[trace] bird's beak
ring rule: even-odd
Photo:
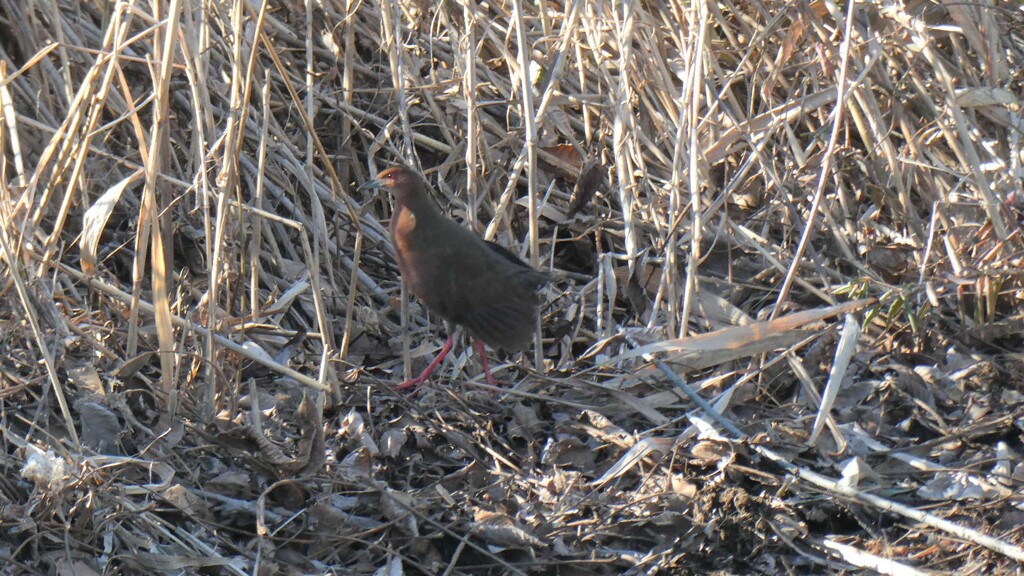
[[[365,182],[356,189],[360,191],[369,190],[379,190],[383,186],[383,182],[378,179],[374,179]]]

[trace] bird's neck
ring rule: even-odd
[[[395,209],[396,214],[407,209],[420,222],[431,222],[441,217],[440,211],[433,201],[425,190],[416,190],[397,198]]]
[[[408,250],[421,250],[431,246],[431,242],[425,242],[426,238],[437,228],[438,221],[444,218],[425,191],[420,190],[397,196],[390,224],[392,239],[398,249],[404,248]],[[414,236],[420,238],[418,248],[414,248],[415,241]]]

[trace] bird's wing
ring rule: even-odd
[[[520,349],[528,342],[535,328],[539,301],[537,289],[546,279],[546,275],[527,267],[520,269],[507,270],[505,274],[483,280],[464,280],[468,283],[460,292],[463,296],[457,310],[453,311],[451,320],[466,327],[472,334],[492,347],[513,351]]]
[[[443,244],[435,243],[429,280],[431,296],[428,306],[447,320],[463,326],[474,336],[493,347],[512,351],[520,349],[528,342],[535,328],[539,299],[536,291],[549,279],[547,274],[532,268],[506,249],[497,244],[482,241],[474,235],[452,234],[458,241]]]

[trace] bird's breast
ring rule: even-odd
[[[411,210],[404,205],[398,204],[393,212],[390,228],[397,263],[402,276],[402,280],[413,294],[422,299],[427,290],[425,285],[429,272],[430,263],[425,261],[422,257],[423,247],[418,245],[416,238],[419,234],[417,230],[417,218]]]
[[[391,219],[390,228],[393,241],[395,245],[396,252],[401,253],[411,248],[412,240],[412,236],[416,229],[417,221],[415,214],[409,209],[403,205],[397,204]]]

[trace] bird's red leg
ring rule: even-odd
[[[425,381],[441,363],[453,347],[453,337],[450,333],[445,344],[439,353],[431,363],[422,371],[420,375],[395,386],[395,389],[400,390],[417,387]]]
[[[496,382],[491,374],[483,343],[479,339],[474,339],[473,345],[480,359],[485,376],[487,384],[492,386],[496,386]]]

